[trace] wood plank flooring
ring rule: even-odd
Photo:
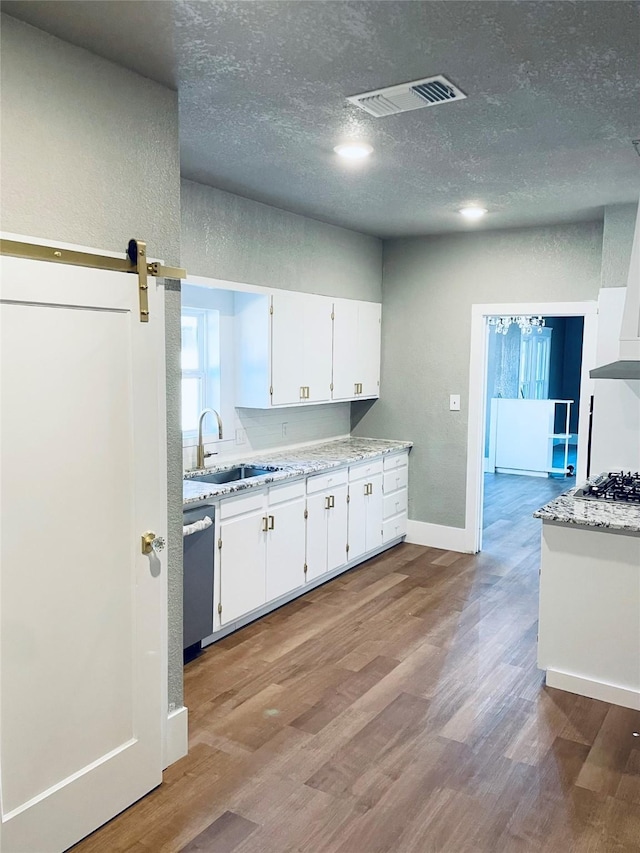
[[[522,482],[492,481],[487,484],[485,551],[473,556],[403,544],[208,648],[185,668],[185,697],[190,719],[190,754],[167,770],[163,785],[74,848],[74,853],[196,853],[572,853],[638,853],[640,849],[640,736],[640,713],[544,687],[542,673],[536,669],[536,648],[539,523],[529,516],[533,509],[572,483],[540,480],[522,493]]]

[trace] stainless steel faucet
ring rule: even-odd
[[[197,465],[197,469],[203,469],[205,466],[205,459],[216,454],[213,452],[205,452],[203,441],[203,420],[208,413],[215,415],[217,422],[219,439],[223,439],[223,427],[221,418],[219,414],[215,409],[210,408],[206,408],[199,414],[198,425]]]

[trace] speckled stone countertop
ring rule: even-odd
[[[350,437],[287,450],[252,455],[239,460],[208,468],[204,471],[185,472],[183,483],[183,505],[188,505],[285,480],[304,476],[411,448],[413,442]],[[205,473],[221,472],[244,464],[273,469],[273,473],[222,484],[211,484],[193,481],[192,478]]]
[[[534,512],[534,517],[550,522],[604,529],[614,532],[619,531],[636,533],[640,532],[640,506],[632,504],[617,503],[601,500],[586,500],[573,496],[576,490],[580,485],[564,493]],[[587,481],[591,483],[598,478],[593,477]]]

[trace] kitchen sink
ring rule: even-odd
[[[213,484],[224,484],[246,479],[275,473],[274,469],[268,469],[256,466],[245,465],[236,467],[223,471],[197,475],[186,479],[192,482],[199,482]]]

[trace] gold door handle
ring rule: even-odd
[[[268,518],[269,519],[268,528],[270,530],[274,530],[275,524],[275,520],[273,515],[269,515]]]
[[[268,528],[268,519],[266,516],[262,518],[262,530],[263,532],[267,532]]]
[[[155,532],[149,531],[142,535],[141,540],[141,549],[143,554],[148,555],[155,551],[158,552],[164,550],[166,543],[164,537],[156,536]]]

